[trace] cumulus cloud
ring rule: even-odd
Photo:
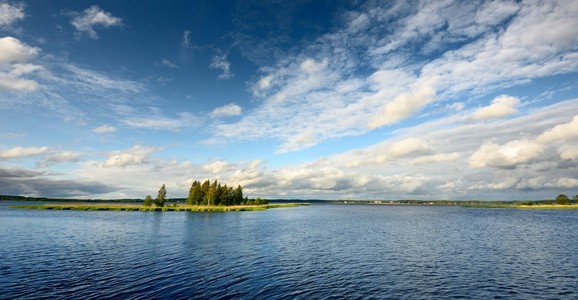
[[[563,124],[558,125],[553,128],[548,130],[539,136],[537,140],[543,143],[548,143],[563,140],[569,140],[578,137],[578,115],[573,118],[571,122]]]
[[[33,80],[19,78],[11,76],[8,74],[0,74],[0,90],[6,90],[29,91],[35,91],[38,87],[38,83]]]
[[[223,72],[217,77],[220,79],[228,79],[234,77],[234,75],[231,71],[230,68],[231,64],[227,58],[227,57],[226,53],[222,55],[216,55],[212,57],[210,67],[214,69],[219,69]]]
[[[203,169],[211,173],[216,174],[221,174],[227,171],[234,169],[234,166],[226,161],[218,160],[219,161],[214,161],[203,166]]]
[[[37,166],[43,168],[49,167],[50,166],[54,164],[70,162],[78,162],[80,159],[80,154],[70,151],[64,151],[62,152],[55,152],[45,157],[39,161],[37,162]]]
[[[527,163],[536,158],[540,157],[548,148],[552,148],[559,143],[563,144],[558,149],[560,158],[573,160],[576,157],[575,144],[571,143],[564,143],[572,140],[578,136],[578,116],[575,116],[571,122],[559,124],[545,131],[534,139],[513,140],[503,145],[500,145],[490,142],[483,144],[470,158],[470,166],[474,168],[486,167],[507,168],[514,168],[518,165]]]
[[[544,152],[544,146],[533,141],[527,140],[515,140],[502,145],[498,145],[490,142],[483,145],[470,157],[470,166],[474,168],[486,167],[511,168],[519,164],[526,163],[539,156]]]
[[[578,161],[578,144],[574,144],[572,145],[564,146],[559,149],[560,157],[563,159],[570,160],[574,160]]]
[[[24,7],[23,3],[16,3],[12,4],[8,2],[0,2],[0,26],[8,26],[25,17],[24,11]]]
[[[87,34],[90,38],[94,39],[98,39],[99,37],[97,33],[94,29],[94,27],[105,27],[105,28],[122,25],[122,19],[117,17],[112,16],[112,14],[101,9],[95,5],[86,9],[81,13],[73,13],[74,17],[71,21],[71,23],[79,33],[83,33]]]
[[[149,155],[162,149],[153,147],[136,145],[131,148],[126,150],[119,150],[110,152],[107,154],[108,158],[102,165],[104,168],[108,168],[119,167],[121,168],[132,165],[139,165],[148,163],[150,160]]]
[[[430,155],[434,152],[425,140],[411,137],[396,141],[386,140],[366,148],[349,151],[335,156],[328,159],[327,163],[334,165],[342,166],[348,168],[354,168],[368,166],[379,168],[381,166],[392,163],[397,160],[409,158],[414,158],[419,156]]]
[[[17,39],[12,37],[0,38],[0,90],[9,90],[32,91],[38,89],[38,83],[33,80],[24,77],[44,69],[42,67],[34,64],[26,63],[28,61],[36,57],[40,50],[38,48],[29,46]]]
[[[520,103],[519,99],[514,97],[505,95],[502,95],[497,97],[493,100],[491,105],[484,107],[480,108],[473,112],[472,119],[477,120],[485,120],[493,118],[501,118],[513,114],[517,112],[516,106]]]
[[[49,147],[14,147],[4,150],[0,150],[0,159],[4,159],[23,158],[36,156],[44,154],[49,151]]]
[[[234,103],[232,103],[214,109],[209,115],[213,118],[230,117],[237,116],[241,115],[242,110],[241,107]]]
[[[101,134],[105,134],[112,133],[116,132],[117,130],[118,129],[113,126],[107,125],[102,125],[93,129],[92,130],[93,133]]]

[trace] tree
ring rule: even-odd
[[[561,194],[556,197],[556,203],[559,204],[564,205],[568,205],[570,204],[570,200],[568,196],[564,194]]]
[[[166,199],[166,190],[165,185],[164,183],[158,192],[158,194],[155,200],[154,201],[155,206],[162,207],[164,206]]]
[[[235,205],[241,205],[250,203],[253,204],[254,200],[249,202],[248,198],[243,196],[243,189],[241,185],[239,185],[235,188],[225,184],[223,185],[216,180],[211,181],[207,179],[202,183],[196,180],[192,183],[186,201],[188,205],[222,205],[226,206]],[[259,199],[258,203],[266,204],[269,202],[265,199]]]
[[[233,201],[234,205],[239,205],[243,203],[243,193],[242,188],[239,184],[235,190],[234,189],[233,196]]]
[[[201,188],[202,194],[202,199],[201,204],[206,205],[210,204],[209,203],[208,198],[210,197],[208,196],[209,190],[211,185],[209,180],[207,180],[202,184]]]
[[[144,200],[144,201],[143,205],[146,206],[150,207],[153,204],[153,200],[151,196],[149,195],[147,195]]]
[[[199,205],[203,202],[204,194],[202,190],[202,187],[200,182],[196,181],[194,181],[189,191],[189,195],[187,199],[187,204],[190,205]]]
[[[574,199],[575,204],[578,204],[578,195],[576,195],[575,194]]]

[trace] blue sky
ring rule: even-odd
[[[217,179],[230,185],[242,184],[247,195],[274,198],[365,199],[549,199],[560,193],[578,195],[578,1],[104,1],[1,1],[0,5],[0,194],[86,198],[144,198],[166,183],[169,197],[185,197],[193,180]]]

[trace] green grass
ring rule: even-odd
[[[218,212],[241,211],[263,211],[272,208],[284,208],[295,207],[309,204],[299,204],[289,203],[287,204],[274,204],[258,205],[236,206],[195,206],[157,207],[153,206],[149,207],[136,205],[98,205],[76,204],[56,204],[34,205],[17,205],[9,206],[10,208],[23,209],[52,210],[72,210],[95,211],[139,211],[143,212],[156,211],[178,211],[201,212]]]
[[[470,208],[517,208],[518,206],[513,204],[509,205],[511,204],[469,204],[467,205],[461,205],[459,206]]]
[[[462,205],[463,207],[474,208],[509,208],[514,209],[537,210],[578,210],[578,205],[574,204],[575,205],[567,205],[545,204],[534,204],[530,205],[524,204],[486,204],[488,205],[482,204],[471,204],[469,205]]]
[[[543,204],[539,205],[520,205],[516,207],[516,208],[533,210],[531,209],[546,210],[578,210],[578,205],[574,204],[567,205],[549,204]]]

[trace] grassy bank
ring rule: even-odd
[[[119,204],[75,203],[68,203],[64,204],[55,204],[33,205],[19,205],[9,206],[10,208],[25,209],[50,210],[74,210],[97,211],[180,211],[203,212],[217,212],[240,211],[261,211],[273,208],[284,208],[295,207],[309,204],[297,204],[293,203],[281,204],[252,205],[234,206],[198,206],[180,205],[175,207],[171,206],[163,207],[148,207],[140,205],[128,204]]]
[[[517,209],[552,210],[578,210],[578,205],[574,204],[569,205],[549,204],[534,204],[530,205],[526,204],[493,204],[489,205],[479,204],[472,204],[468,205],[462,205],[463,207],[474,208],[506,208]]]
[[[567,205],[553,204],[542,204],[538,205],[520,205],[515,208],[526,209],[534,209],[553,210],[578,210],[578,205],[576,204]]]

